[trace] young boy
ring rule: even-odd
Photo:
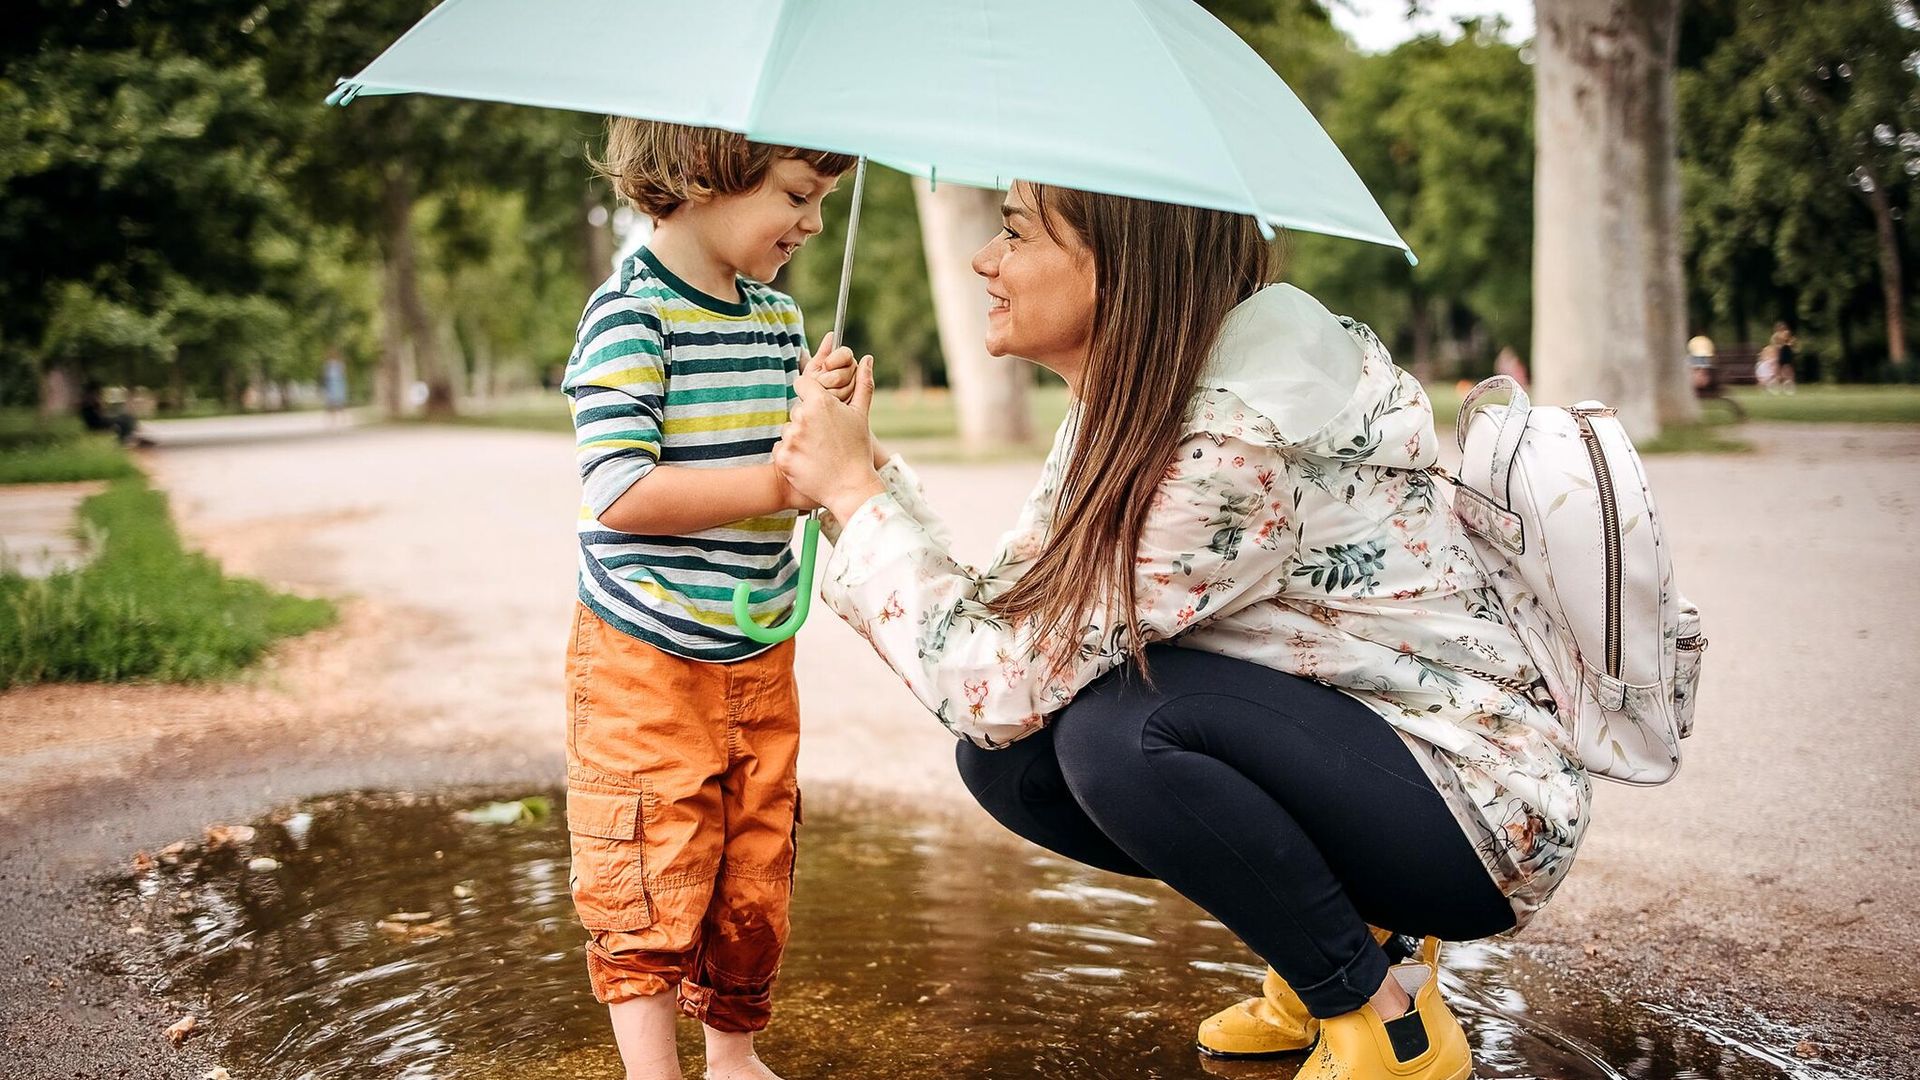
[[[615,118],[601,170],[627,202],[654,220],[652,239],[593,293],[562,386],[571,399],[584,496],[579,518],[579,598],[569,651],[568,815],[575,907],[589,935],[588,972],[596,998],[607,1003],[628,1080],[678,1080],[675,1007],[703,1024],[712,1080],[775,1078],[753,1053],[752,1034],[768,1025],[771,989],[786,942],[799,797],[795,776],[799,723],[790,639],[769,648],[739,633],[731,610],[735,583],[749,583],[753,617],[764,625],[783,620],[796,598],[796,563],[788,544],[797,511],[812,507],[786,486],[771,460],[802,365],[843,401],[853,392],[853,354],[828,340],[809,358],[799,310],[791,299],[764,284],[821,225],[820,204],[853,162],[848,156],[753,144],[729,132]]]

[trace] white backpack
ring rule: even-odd
[[[1670,555],[1639,458],[1612,409],[1592,400],[1568,408],[1531,406],[1525,391],[1510,377],[1496,376],[1478,384],[1461,403],[1456,429],[1463,457],[1453,503],[1504,610],[1538,669],[1588,773],[1629,784],[1652,785],[1670,781],[1679,767],[1679,741],[1689,735],[1703,649],[1698,609],[1675,590]],[[1506,406],[1485,404],[1486,394],[1510,390]]]

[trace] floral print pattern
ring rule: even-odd
[[[823,589],[824,601],[861,634],[947,729],[986,748],[1003,746],[1039,729],[1084,686],[1123,662],[1128,641],[1165,641],[1249,660],[1319,681],[1361,700],[1394,725],[1441,792],[1523,925],[1563,879],[1587,822],[1591,787],[1559,722],[1534,688],[1539,677],[1493,596],[1432,470],[1436,445],[1431,407],[1417,381],[1396,367],[1369,328],[1342,319],[1363,353],[1358,384],[1345,408],[1315,432],[1289,433],[1229,390],[1202,384],[1156,496],[1137,552],[1137,609],[1126,618],[1099,612],[1077,636],[1041,641],[986,606],[1021,577],[1045,544],[1078,413],[1069,413],[1019,518],[985,566],[964,566],[949,553],[949,534],[898,457],[881,470],[887,486],[837,531]]]

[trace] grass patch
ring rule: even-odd
[[[133,461],[110,435],[87,432],[77,419],[69,418],[41,421],[31,410],[11,409],[0,411],[0,484],[63,482],[122,479],[138,474]]]
[[[331,624],[338,615],[330,602],[278,593],[255,581],[225,576],[212,559],[184,549],[170,517],[166,497],[139,475],[120,480],[81,506],[81,522],[101,547],[94,561],[83,568],[39,580],[0,572],[0,688],[42,682],[197,681],[231,675],[256,661],[276,640]]]
[[[1734,388],[1730,392],[1753,420],[1784,422],[1845,423],[1920,423],[1920,385],[1831,385],[1811,384],[1800,386],[1795,394],[1771,394],[1756,388]]]
[[[957,420],[949,392],[943,389],[915,392],[884,390],[876,391],[870,423],[879,440],[932,460],[982,460],[1042,456],[1068,408],[1068,393],[1064,385],[1035,386],[1028,395],[1036,441],[1026,446],[988,454],[967,454],[959,440]],[[536,398],[516,398],[487,411],[460,415],[440,422],[468,426],[570,433],[572,426],[564,397],[553,393]]]

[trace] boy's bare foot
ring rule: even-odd
[[[707,1069],[704,1080],[782,1080],[754,1053],[752,1033],[723,1032],[703,1025],[706,1042]]]

